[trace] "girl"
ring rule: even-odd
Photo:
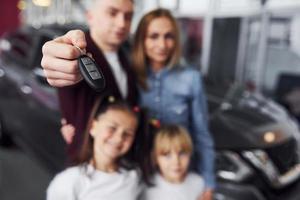
[[[194,173],[188,172],[188,168],[193,150],[191,139],[187,131],[182,127],[174,125],[168,125],[159,130],[154,137],[154,145],[152,153],[154,164],[158,170],[158,172],[153,179],[154,186],[146,189],[142,195],[142,200],[155,200],[159,199],[170,200],[195,200],[201,196],[204,189],[204,183],[202,177]]]
[[[180,58],[180,49],[179,32],[177,26],[176,21],[169,11],[164,9],[156,9],[144,15],[139,24],[134,39],[132,61],[138,77],[140,94],[141,106],[148,108],[150,117],[158,119],[163,124],[180,124],[189,130],[194,141],[197,159],[193,159],[193,163],[196,163],[198,172],[202,174],[206,185],[203,199],[208,200],[212,199],[212,191],[215,186],[214,171],[214,150],[213,141],[207,127],[207,108],[205,94],[202,85],[202,80],[199,72],[191,67],[179,62]]]
[[[140,176],[137,169],[140,165],[136,152],[138,151],[137,140],[138,117],[139,109],[134,110],[122,101],[117,101],[111,96],[101,101],[97,101],[93,108],[87,131],[85,134],[84,142],[77,160],[77,166],[68,168],[56,176],[50,184],[47,191],[47,200],[93,200],[97,199],[106,200],[135,200],[141,191]]]

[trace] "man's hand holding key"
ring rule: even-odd
[[[45,75],[49,84],[56,87],[62,87],[72,85],[77,83],[83,79],[79,69],[78,64],[77,58],[82,54],[77,47],[83,50],[86,48],[86,41],[84,32],[80,30],[72,30],[62,36],[50,41],[45,43],[42,50],[43,54],[43,58],[42,59],[41,64],[44,70]]]

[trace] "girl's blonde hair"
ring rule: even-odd
[[[147,76],[146,71],[146,67],[148,63],[148,60],[146,55],[144,42],[147,35],[147,31],[150,24],[155,19],[163,17],[168,19],[171,23],[173,27],[175,44],[172,54],[166,64],[171,67],[176,66],[179,62],[181,54],[180,40],[180,36],[178,26],[175,18],[174,18],[169,10],[160,8],[152,11],[143,16],[138,25],[134,38],[132,56],[132,63],[138,77],[138,82],[142,88],[147,89],[146,78]]]
[[[192,154],[193,150],[193,146],[192,141],[190,135],[186,129],[180,126],[176,125],[167,125],[163,127],[155,134],[153,150],[154,155],[153,156],[156,161],[155,157],[158,155],[165,154],[169,152],[173,149],[175,148],[176,151],[182,151],[187,153]]]

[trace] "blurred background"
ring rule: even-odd
[[[216,173],[218,184],[214,198],[218,200],[253,200],[300,199],[300,163],[299,127],[300,121],[300,0],[135,0],[135,12],[132,28],[133,33],[140,18],[145,12],[158,7],[170,8],[178,20],[182,34],[183,55],[186,61],[201,71],[204,76],[210,115],[209,124],[216,146]],[[85,9],[88,1],[80,0],[0,0],[0,154],[0,200],[30,199],[34,200],[45,199],[45,190],[54,174],[63,169],[65,157],[64,152],[65,144],[59,133],[60,119],[56,90],[48,85],[40,65],[42,44],[74,28],[86,30]]]

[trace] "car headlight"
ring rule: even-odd
[[[240,182],[244,180],[253,174],[252,170],[245,161],[242,160],[240,156],[236,153],[231,151],[223,151],[221,152],[217,152],[216,157],[216,164],[217,176],[222,179],[228,180],[236,182]]]
[[[262,172],[271,183],[278,180],[279,172],[277,168],[269,157],[267,153],[265,151],[261,150],[252,150],[250,151],[244,151],[242,154],[245,158],[249,160],[250,164],[251,163]]]

